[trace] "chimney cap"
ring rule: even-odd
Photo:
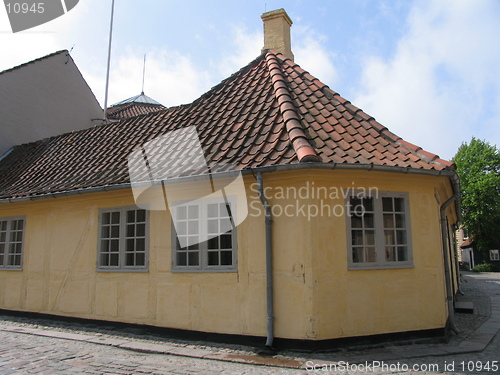
[[[284,8],[279,9],[266,12],[261,15],[261,19],[264,21],[275,18],[282,17],[287,21],[290,27],[293,23],[291,19],[288,15]]]

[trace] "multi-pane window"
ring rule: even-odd
[[[99,269],[147,269],[148,249],[148,211],[141,209],[137,209],[133,207],[105,209],[100,211],[100,227],[98,265]]]
[[[377,196],[364,196],[360,194],[349,197],[348,221],[349,251],[349,262],[350,268],[404,267],[411,266],[411,247],[409,241],[409,221],[408,198],[406,194],[398,193],[377,192]]]
[[[236,238],[231,209],[231,203],[217,200],[207,200],[202,202],[181,204],[174,206],[172,211],[173,219],[173,237],[174,241],[173,262],[174,270],[202,270],[207,271],[236,270]]]
[[[24,242],[25,221],[25,217],[16,217],[14,218],[0,218],[0,269],[21,269],[22,267],[23,246]]]

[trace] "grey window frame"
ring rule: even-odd
[[[0,222],[6,222],[6,226],[5,231],[1,231],[1,223],[0,226],[0,235],[1,237],[1,232],[5,232],[5,240],[0,243],[4,245],[3,259],[0,265],[0,270],[3,271],[8,270],[19,271],[23,269],[24,254],[26,226],[26,216],[12,216],[8,217],[0,217]],[[23,220],[22,237],[21,241],[11,239],[12,231],[12,223],[19,220]],[[13,253],[10,248],[13,243],[20,243],[21,245],[20,253]],[[19,264],[13,265],[9,265],[8,260],[15,256],[19,256]]]
[[[353,262],[353,251],[352,236],[352,229],[350,206],[350,199],[363,197],[364,192],[359,192],[355,191],[346,198],[346,213],[347,233],[348,269],[351,270],[386,269],[413,268],[413,255],[409,198],[409,194],[405,192],[377,191],[370,194],[366,194],[365,198],[373,198],[374,207],[373,211],[374,215],[374,245],[377,258],[376,262]],[[382,206],[382,198],[403,198],[406,236],[407,257],[407,261],[386,261],[386,255],[385,230],[392,230],[384,227],[383,211]]]
[[[199,255],[199,265],[195,266],[186,266],[177,264],[177,235],[174,223],[177,215],[177,208],[179,204],[195,205],[199,207],[203,206],[208,207],[209,204],[218,203],[222,203],[219,198],[202,198],[195,201],[187,202],[177,202],[170,208],[171,216],[171,256],[172,272],[201,272],[205,273],[216,272],[238,272],[238,257],[237,234],[236,226],[233,225],[231,230],[232,258],[232,264],[228,266],[212,266],[208,265],[208,253],[207,242],[200,242],[200,247],[198,251]],[[226,202],[230,204],[231,216],[236,218],[236,200],[232,197],[226,197]],[[208,227],[208,215],[198,217],[201,227],[201,234]],[[209,210],[206,208],[205,213]],[[203,210],[198,211],[203,213]]]
[[[121,206],[117,207],[100,208],[98,212],[98,233],[97,256],[96,265],[97,271],[114,272],[114,271],[123,272],[147,272],[149,269],[149,243],[150,211],[141,209],[136,206]],[[144,251],[145,255],[144,265],[136,266],[126,266],[126,259],[127,253],[126,248],[126,238],[137,238],[137,236],[131,237],[127,237],[126,233],[127,227],[126,217],[127,211],[133,211],[145,211],[145,222]],[[120,212],[118,258],[118,266],[109,266],[101,264],[101,257],[103,253],[102,248],[102,240],[107,238],[102,238],[103,217],[104,213]]]

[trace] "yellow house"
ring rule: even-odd
[[[291,344],[320,345],[355,337],[381,338],[404,334],[442,335],[447,327],[454,329],[453,300],[458,285],[451,227],[457,222],[458,181],[453,164],[401,139],[294,63],[289,36],[291,21],[283,10],[264,13],[265,48],[259,57],[192,103],[18,146],[0,160],[0,309],[137,324],[265,340],[267,346]]]

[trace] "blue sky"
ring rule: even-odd
[[[143,55],[147,55],[145,93],[168,107],[190,102],[258,56],[263,44],[261,13],[284,7],[294,22],[292,28],[292,48],[297,63],[401,137],[447,159],[452,158],[460,144],[474,136],[500,146],[500,26],[500,0],[230,0],[196,1],[145,0],[141,1],[115,0],[115,10],[109,100],[111,104],[141,92]],[[73,49],[71,55],[102,105],[104,101],[105,80],[111,0],[80,0],[79,4],[64,16],[41,26],[15,34],[11,32],[5,10],[0,10],[0,71],[62,49]]]

